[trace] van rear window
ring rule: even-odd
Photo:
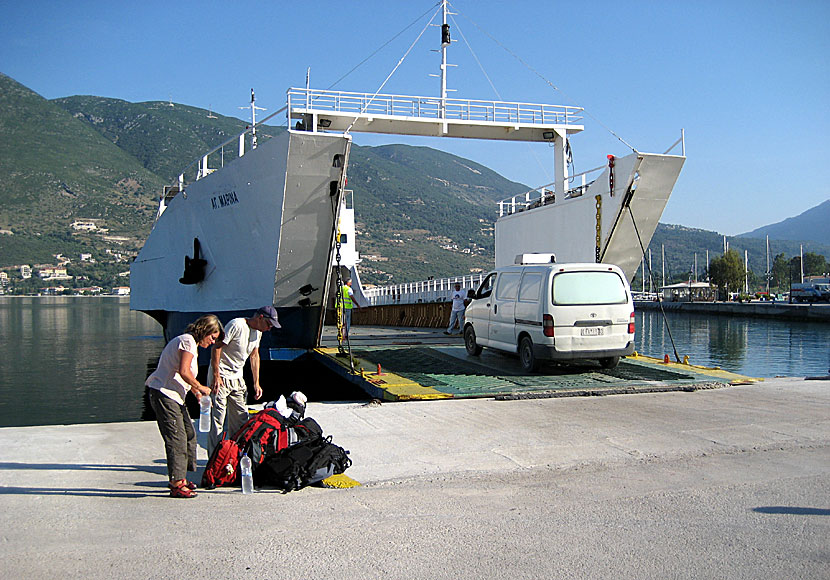
[[[609,271],[587,271],[585,272],[562,272],[555,275],[553,279],[552,292],[552,303],[558,305],[620,304],[625,304],[627,300],[625,285],[617,273]]]

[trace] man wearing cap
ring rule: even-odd
[[[273,328],[280,328],[275,308],[271,306],[260,307],[250,318],[235,318],[225,325],[224,336],[215,342],[211,354],[211,361],[208,373],[208,384],[212,392],[212,423],[208,438],[208,454],[210,455],[221,439],[227,417],[227,433],[234,434],[248,418],[247,403],[247,386],[243,377],[243,371],[246,360],[250,360],[253,379],[255,398],[260,399],[263,393],[259,383],[260,358],[258,349],[262,334]]]

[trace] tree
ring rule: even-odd
[[[789,274],[790,264],[784,253],[781,253],[775,256],[771,274],[772,274],[771,286],[780,289],[784,289],[789,287]]]
[[[745,278],[745,267],[738,253],[731,249],[722,256],[711,260],[709,271],[711,282],[715,284],[725,292],[728,297],[729,288],[740,289],[743,285]]]
[[[824,256],[811,252],[804,253],[804,275],[822,275],[828,272],[827,263]]]

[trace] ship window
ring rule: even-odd
[[[331,181],[330,184],[330,196],[333,197],[337,195],[338,191],[338,185],[339,185],[337,181]]]
[[[342,154],[336,154],[333,159],[333,167],[338,168],[343,167],[344,161],[344,155]]]
[[[339,240],[341,244],[344,244],[348,242],[348,234],[343,234],[341,233],[339,237]]]

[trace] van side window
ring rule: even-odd
[[[496,299],[501,300],[515,300],[519,285],[521,274],[518,272],[510,272],[506,273],[502,273],[498,281],[496,292]]]
[[[477,298],[485,298],[491,295],[496,278],[496,273],[492,273],[486,277],[481,284],[477,292]]]
[[[541,285],[542,274],[533,272],[535,273],[525,273],[522,279],[521,286],[519,292],[519,301],[526,302],[537,302],[539,298]]]

